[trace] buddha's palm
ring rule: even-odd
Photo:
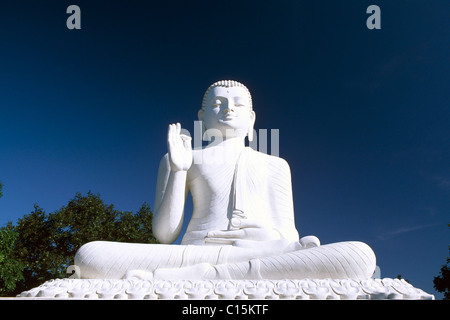
[[[169,159],[172,171],[187,171],[192,164],[193,158],[192,154],[191,137],[181,134],[181,126],[178,122],[177,124],[170,124],[168,130],[168,135],[167,139]]]

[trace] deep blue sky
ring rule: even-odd
[[[414,285],[436,295],[432,282],[448,255],[450,212],[450,127],[449,58],[450,54],[449,1],[424,1],[212,1],[77,1],[1,1],[0,11],[0,179],[4,184],[3,196],[0,200],[0,226],[32,212],[35,202],[49,213],[57,210],[79,192],[84,194],[91,190],[119,209],[135,211],[145,202],[153,204],[158,162],[166,150],[167,124],[178,121],[191,132],[204,91],[214,80],[233,79],[245,83],[252,93],[257,118],[256,129],[280,129],[280,153],[291,165],[297,226],[301,235],[315,234],[325,243],[359,239],[371,245],[376,254],[382,277],[395,277],[400,274]],[[366,8],[373,3],[381,7],[381,30],[368,30]],[[81,7],[81,30],[68,30],[66,9],[72,3]]]

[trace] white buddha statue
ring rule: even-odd
[[[163,244],[138,244],[98,241],[87,243],[80,248],[75,257],[75,263],[80,269],[81,278],[90,278],[193,279],[302,279],[307,278],[366,279],[371,277],[375,269],[375,255],[369,246],[360,242],[342,242],[321,246],[317,237],[309,236],[300,239],[294,223],[294,213],[290,169],[286,161],[280,158],[255,151],[245,145],[245,137],[252,139],[255,119],[250,92],[244,85],[235,81],[227,80],[213,83],[206,92],[198,116],[206,133],[220,138],[197,150],[192,150],[190,137],[182,134],[180,123],[169,125],[167,138],[168,152],[161,160],[158,173],[153,224],[154,235]],[[192,216],[180,245],[171,245],[179,236],[183,225],[185,201],[189,191],[192,195],[193,205]]]

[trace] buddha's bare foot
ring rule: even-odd
[[[320,241],[317,237],[313,236],[305,236],[300,239],[299,242],[302,247],[302,249],[306,249],[320,246]]]

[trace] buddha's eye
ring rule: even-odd
[[[245,106],[245,102],[241,99],[236,99],[235,102],[234,106],[235,105],[237,107],[243,107]]]
[[[215,106],[216,107],[221,105],[223,103],[219,100],[215,100],[215,103],[214,101],[213,106]]]

